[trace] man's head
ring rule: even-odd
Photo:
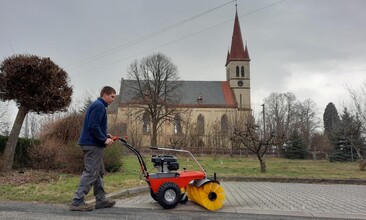
[[[112,103],[114,101],[116,94],[116,93],[115,89],[109,86],[105,86],[105,88],[104,86],[100,93],[100,97],[102,97],[102,98],[108,105]]]

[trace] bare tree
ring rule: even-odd
[[[156,147],[157,143],[158,131],[164,122],[168,120],[174,120],[174,115],[179,112],[174,106],[179,103],[181,96],[179,93],[180,84],[176,66],[171,62],[169,58],[162,54],[158,53],[142,59],[140,62],[136,61],[131,64],[128,69],[129,79],[134,81],[125,85],[132,91],[131,95],[134,102],[133,105],[139,110],[134,113],[136,116],[140,116],[146,113],[149,115],[151,122],[151,145]]]
[[[14,55],[4,60],[0,65],[0,100],[14,100],[17,104],[19,109],[5,149],[2,158],[0,166],[2,171],[7,171],[12,168],[15,150],[21,128],[24,120],[28,112],[46,113],[50,113],[61,110],[65,110],[71,101],[72,89],[68,84],[68,76],[65,71],[48,58],[43,58],[33,55]]]
[[[250,121],[245,122],[243,128],[241,129],[236,128],[233,133],[231,139],[234,142],[239,143],[246,147],[251,152],[256,155],[260,163],[261,171],[262,172],[266,172],[266,164],[265,155],[270,147],[274,144],[274,136],[273,132],[270,132],[270,135],[263,135],[261,136],[258,131],[260,126],[255,124],[253,119]]]
[[[316,111],[317,107],[315,102],[309,99],[308,99],[298,105],[297,120],[297,126],[299,129],[307,147],[310,150],[311,141],[313,136],[316,132],[316,131],[320,126],[320,120],[317,116],[317,112]]]
[[[366,135],[366,81],[364,81],[362,85],[361,85],[359,89],[351,88],[352,87],[347,87],[348,92],[349,92],[352,102],[353,107],[352,105],[351,111],[352,109],[354,113],[360,126],[360,133],[364,138]],[[361,159],[363,160],[362,154],[360,152],[358,148],[357,153]],[[363,163],[362,161],[360,162]]]
[[[353,108],[351,108],[355,113],[360,121],[362,126],[362,132],[365,136],[366,134],[366,80],[359,89],[351,88],[352,87],[347,87],[347,89],[350,95],[352,102]]]
[[[212,122],[208,127],[207,138],[208,145],[211,149],[211,153],[214,156],[215,160],[218,154],[218,151],[225,149],[229,145],[228,130],[227,132],[228,126],[225,131],[223,131],[221,122],[217,121]]]
[[[265,114],[266,122],[266,126],[265,130],[269,131],[273,131],[275,135],[275,142],[279,145],[276,147],[278,156],[279,156],[281,148],[287,141],[291,132],[296,124],[296,117],[298,105],[295,95],[291,93],[271,93],[268,97],[264,99],[264,101],[266,108],[266,116]]]

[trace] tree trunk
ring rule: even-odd
[[[1,159],[0,168],[2,172],[10,171],[12,169],[15,151],[19,135],[26,115],[28,111],[27,108],[20,106],[13,126],[11,131],[3,154]]]
[[[261,168],[261,172],[264,173],[266,172],[266,162],[264,156],[258,155],[257,154],[258,160],[259,158]]]
[[[157,124],[158,123],[154,122],[152,124],[152,131],[151,146],[153,147],[157,147]]]
[[[363,161],[364,159],[362,155],[361,151],[359,147],[355,147],[355,149],[360,160]]]

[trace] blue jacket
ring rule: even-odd
[[[97,146],[102,147],[106,147],[105,142],[107,139],[107,114],[106,109],[109,105],[100,97],[91,104],[87,110],[84,120],[81,135],[79,141],[79,145]]]

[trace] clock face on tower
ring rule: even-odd
[[[243,82],[242,80],[239,80],[237,83],[238,86],[241,87],[242,87],[244,83]]]

